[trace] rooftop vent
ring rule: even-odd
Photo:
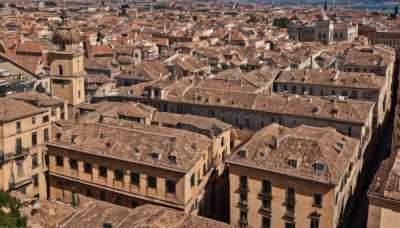
[[[112,143],[110,142],[106,142],[106,144],[107,148],[111,148],[112,147]]]
[[[331,112],[333,113],[331,114],[338,114],[338,108],[333,108]]]
[[[101,133],[100,138],[105,139],[107,138],[107,134],[102,134]]]
[[[193,141],[192,148],[197,149],[197,144],[194,142]]]

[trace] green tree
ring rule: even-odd
[[[297,20],[301,19],[299,18],[295,15],[293,15],[290,19],[290,21]]]
[[[13,197],[8,193],[2,190],[0,190],[0,227],[26,227],[27,225],[27,217],[25,216],[21,216],[19,209],[20,209],[23,205],[18,198]]]
[[[192,17],[193,21],[196,22],[198,21],[198,15],[197,17],[196,15]]]
[[[251,16],[250,17],[247,21],[247,23],[253,23],[254,24],[258,22],[258,20],[256,16],[253,15]]]

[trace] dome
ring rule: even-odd
[[[69,45],[72,44],[78,44],[81,40],[79,32],[73,27],[71,20],[71,16],[68,10],[63,10],[61,16],[60,16],[62,20],[61,25],[54,31],[53,36],[53,43],[55,44],[59,43],[64,42]]]

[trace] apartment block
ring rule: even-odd
[[[231,225],[242,227],[311,227],[315,228],[322,227],[346,227],[347,220],[352,216],[350,212],[354,205],[353,202],[360,191],[358,180],[362,165],[362,160],[359,140],[341,134],[332,128],[319,128],[302,125],[294,128],[287,128],[274,123],[257,132],[249,141],[229,156],[225,163],[229,166]]]

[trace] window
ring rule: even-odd
[[[90,188],[86,188],[86,196],[88,197],[92,197],[92,189]]]
[[[295,209],[295,205],[291,203],[288,203],[287,206],[287,215],[292,216],[294,216]]]
[[[21,130],[21,122],[19,121],[17,122],[16,123],[16,130],[19,131]]]
[[[33,185],[35,188],[40,186],[39,185],[38,175],[35,175],[32,177],[33,181]]]
[[[81,91],[78,91],[78,98],[82,97],[81,96]]]
[[[16,139],[16,147],[15,145],[16,149],[15,147],[16,153],[17,155],[22,153],[22,142],[21,138],[17,138],[19,139]]]
[[[324,172],[325,166],[324,164],[319,163],[315,163],[314,167],[315,165],[315,170],[318,172]]]
[[[159,156],[158,153],[154,152],[151,153],[151,158],[154,160],[158,160]]]
[[[35,131],[34,134],[33,132],[31,136],[32,146],[36,146],[37,144],[37,134]]]
[[[48,142],[49,140],[49,130],[48,129],[44,129],[43,136],[44,134],[44,142]]]
[[[63,157],[59,156],[56,156],[56,166],[64,167],[63,166]]]
[[[288,187],[287,192],[287,199],[293,201],[295,200],[295,188],[291,187]]]
[[[34,168],[38,166],[38,156],[39,155],[35,154],[33,155],[32,156],[32,168]]]
[[[311,218],[311,221],[310,228],[319,228],[319,219],[317,218]]]
[[[243,150],[240,150],[239,153],[240,158],[242,158],[246,159],[247,155],[247,151]]]
[[[78,169],[78,163],[76,159],[72,159],[70,158],[69,160],[70,168],[76,170]]]
[[[56,116],[56,110],[54,109],[51,110],[51,115],[54,116]]]
[[[117,169],[115,169],[114,172],[114,179],[119,180],[123,180],[124,176],[124,174],[123,170]]]
[[[271,194],[272,190],[271,192],[272,189],[271,188],[271,182],[267,180],[263,180],[262,185],[262,193],[265,194]]]
[[[58,67],[58,75],[62,76],[63,74],[63,68],[60,64]]]
[[[207,173],[207,165],[205,162],[203,165],[203,175],[204,177]]]
[[[352,135],[352,128],[350,127],[348,127],[348,136],[351,137]]]
[[[150,188],[157,188],[157,179],[156,177],[148,176],[147,177],[147,186]]]
[[[32,117],[32,124],[35,124],[36,122],[36,118],[34,117]]]
[[[176,185],[175,181],[167,180],[166,181],[166,191],[170,193],[175,193],[176,191]]]
[[[240,213],[240,222],[245,223],[247,223],[247,211],[245,211],[241,210]]]
[[[66,48],[66,42],[65,41],[61,41],[60,46],[61,50],[65,50]]]
[[[49,122],[49,117],[50,116],[46,115],[44,116],[43,117],[43,123],[45,123]]]
[[[191,176],[190,182],[190,186],[193,187],[195,184],[195,175],[194,172]]]
[[[309,88],[309,95],[313,95],[313,88]]]
[[[85,162],[84,165],[84,172],[90,174],[92,174],[92,164],[90,163]]]
[[[285,224],[285,228],[295,228],[295,224],[287,222]]]
[[[292,168],[296,168],[297,166],[297,160],[290,159],[288,162],[288,165]]]
[[[292,94],[296,94],[297,92],[297,86],[292,86]]]
[[[320,194],[315,193],[314,196],[314,205],[317,206],[322,206],[322,195]]]
[[[130,181],[131,183],[136,185],[140,185],[140,175],[139,173],[131,172],[130,173]]]
[[[263,199],[262,204],[262,208],[267,211],[271,211],[271,201],[266,199]]]
[[[131,203],[131,208],[136,208],[137,206],[137,201],[132,200]]]
[[[247,194],[241,193],[240,195],[239,202],[243,204],[247,205]]]
[[[271,225],[271,221],[270,218],[266,217],[262,217],[262,227],[265,228],[269,228],[271,227],[270,223]]]
[[[107,178],[107,167],[103,166],[99,166],[99,176]]]
[[[240,188],[243,189],[248,189],[248,182],[247,184],[248,180],[248,177],[246,176],[241,175],[240,178]]]

